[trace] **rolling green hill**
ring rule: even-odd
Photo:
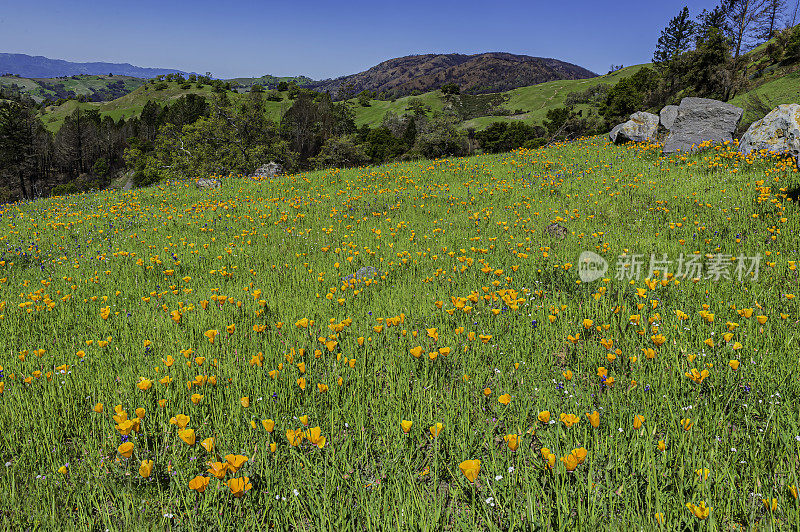
[[[190,89],[182,89],[177,82],[166,83],[167,88],[155,91],[152,84],[144,85],[121,97],[108,102],[85,102],[69,101],[57,106],[46,106],[42,119],[47,129],[54,132],[59,130],[65,118],[79,108],[87,110],[91,109],[99,110],[101,117],[109,116],[115,120],[122,118],[128,119],[139,115],[147,100],[153,100],[163,105],[168,105],[184,95],[189,94],[195,94],[211,98],[213,91],[209,85],[199,89],[194,83]]]
[[[13,76],[0,76],[0,87],[16,87],[22,92],[29,94],[35,101],[40,102],[46,99],[71,98],[82,96],[101,101],[112,100],[132,91],[145,84],[147,80],[135,77],[116,75],[112,76],[102,75],[73,75],[75,76],[52,78],[24,78]]]

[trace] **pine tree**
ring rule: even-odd
[[[677,56],[688,50],[691,46],[696,27],[696,23],[689,18],[689,12],[688,7],[683,7],[680,13],[670,21],[669,25],[661,32],[656,49],[653,55],[653,61],[657,66],[671,61]]]

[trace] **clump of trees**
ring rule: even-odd
[[[797,61],[800,57],[791,43],[800,41],[800,27],[795,27],[798,14],[798,2],[792,8],[783,0],[724,0],[712,10],[703,10],[695,19],[691,19],[688,7],[683,7],[660,34],[653,56],[653,62],[658,75],[659,86],[655,92],[655,100],[665,102],[677,97],[692,95],[728,100],[746,88],[750,77],[758,77],[758,70],[754,73],[751,67],[745,64],[744,54],[764,42],[770,40],[759,63],[763,69],[764,63],[785,64]]]

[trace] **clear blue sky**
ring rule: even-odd
[[[500,51],[564,60],[603,74],[611,64],[631,65],[650,61],[659,33],[685,4],[672,2],[575,0],[479,1],[462,0],[352,1],[289,1],[159,0],[107,1],[0,0],[0,52],[23,53],[79,62],[92,61],[127,62],[138,66],[172,68],[203,73],[209,70],[216,77],[304,74],[316,80],[359,72],[386,59],[412,54],[435,53],[473,53]],[[700,0],[688,6],[693,16],[717,3],[711,0]]]

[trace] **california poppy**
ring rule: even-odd
[[[579,417],[573,414],[568,414],[562,413],[560,417],[561,421],[564,423],[567,428],[569,428],[578,423],[580,419]]]
[[[200,493],[204,492],[209,482],[209,477],[200,476],[196,476],[189,482],[188,487],[192,490],[194,490]]]
[[[214,476],[219,479],[223,478],[227,471],[227,463],[217,462],[209,462],[208,473]]]
[[[196,440],[195,433],[193,429],[182,429],[178,434],[181,439],[190,446],[194,445]]]
[[[264,419],[266,420],[262,420],[262,425],[265,430],[265,431],[270,433],[273,432],[275,426],[275,422],[271,419]]]
[[[516,434],[509,434],[505,436],[504,435],[504,439],[507,443],[510,450],[516,451],[519,445],[519,436]]]
[[[468,480],[470,482],[474,483],[480,471],[481,461],[476,459],[477,460],[467,460],[458,465],[464,475]]]
[[[139,469],[139,473],[143,478],[147,478],[151,475],[154,463],[151,459],[142,461]]]
[[[703,520],[709,517],[710,511],[714,508],[710,507],[706,507],[705,502],[701,501],[699,505],[695,505],[692,503],[687,503],[686,506],[696,518]]]
[[[179,414],[172,418],[176,421],[173,424],[177,425],[179,429],[183,429],[189,424],[190,420],[190,416],[188,416],[183,414]],[[172,419],[169,421],[172,423]]]
[[[252,489],[252,485],[249,481],[249,477],[244,477],[242,478],[233,478],[228,481],[228,485],[234,497],[242,497],[248,490]]]
[[[578,464],[577,458],[572,452],[566,456],[560,459],[564,464],[567,471],[570,472],[574,471]]]
[[[303,433],[301,429],[295,430],[297,431],[291,429],[287,429],[286,436],[288,441],[291,446],[299,446],[302,441]]]
[[[548,411],[542,411],[537,416],[538,420],[544,423],[549,423],[550,419],[550,412]]]
[[[583,464],[588,454],[588,450],[583,447],[580,447],[582,448],[573,449],[572,453],[576,457],[578,465],[579,464]]]
[[[121,444],[118,448],[119,454],[126,458],[131,458],[134,447],[134,444],[129,441]]]
[[[588,412],[586,415],[590,422],[590,423],[594,429],[599,427],[599,413],[596,411],[590,414]]]
[[[324,447],[326,441],[325,437],[321,435],[321,427],[313,427],[308,432],[308,437],[309,441],[316,446],[321,449]]]
[[[237,472],[239,468],[241,468],[244,463],[248,461],[248,457],[243,455],[237,455],[229,454],[225,456],[227,466],[227,469],[233,473]]]
[[[411,421],[405,420],[401,420],[401,429],[402,429],[404,433],[409,433],[411,426],[412,428],[413,422]]]
[[[431,434],[431,436],[434,438],[438,437],[443,428],[443,424],[441,423],[437,423],[428,428]]]

